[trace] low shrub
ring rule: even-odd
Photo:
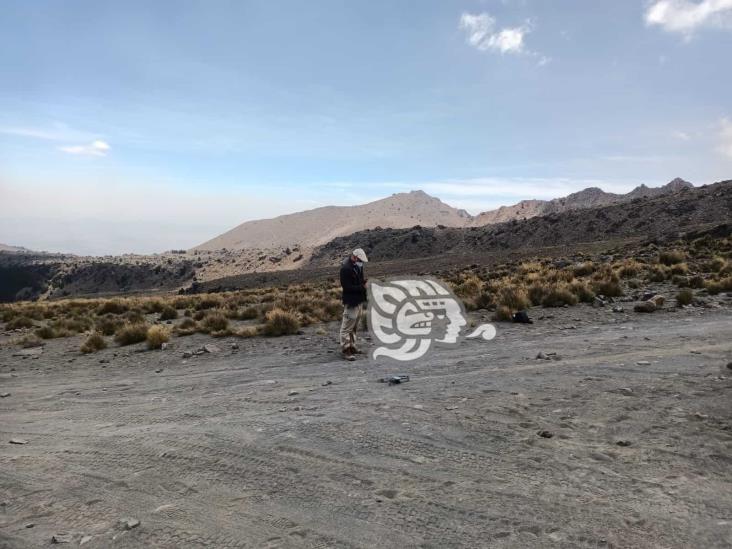
[[[575,305],[579,299],[571,292],[569,288],[565,286],[556,285],[549,288],[542,300],[540,304],[544,307],[560,307],[566,305]]]
[[[512,312],[528,308],[531,304],[526,290],[522,287],[514,285],[505,285],[499,289],[497,302],[499,306],[504,306],[510,309]]]
[[[593,274],[595,270],[595,266],[593,262],[584,262],[576,264],[573,268],[573,275],[580,277],[587,276]]]
[[[239,310],[236,317],[240,320],[250,320],[258,318],[259,312],[258,308],[254,306],[249,306]]]
[[[623,295],[623,291],[618,281],[611,278],[606,279],[596,280],[592,282],[592,289],[595,294],[610,297],[618,297]]]
[[[642,268],[642,264],[634,260],[627,260],[622,263],[618,269],[618,275],[622,278],[631,278],[637,276],[640,272]]]
[[[197,322],[191,318],[185,318],[175,329],[177,335],[182,336],[186,336],[191,335],[199,331],[200,328]]]
[[[528,295],[530,300],[533,305],[540,305],[546,294],[548,290],[546,286],[538,282],[536,282],[529,287],[528,291]]]
[[[689,277],[687,283],[689,288],[699,289],[704,287],[705,281],[703,277],[699,275],[694,275],[696,276]]]
[[[118,329],[115,335],[115,342],[123,346],[138,343],[145,341],[147,337],[148,327],[146,323],[126,323]]]
[[[673,275],[679,276],[680,275],[686,275],[688,272],[688,265],[683,262],[681,263],[677,263],[669,267],[669,272]]]
[[[570,283],[569,289],[576,297],[580,302],[589,303],[593,301],[595,294],[587,283],[577,280],[575,280]]]
[[[724,269],[727,263],[725,259],[719,256],[715,256],[705,267],[708,271],[713,272],[718,272]]]
[[[118,317],[109,314],[95,320],[95,329],[100,332],[104,335],[109,336],[114,335],[117,331],[124,323],[124,321]]]
[[[668,266],[676,264],[681,263],[686,260],[686,256],[684,252],[680,250],[667,250],[659,253],[658,262],[664,265]]]
[[[464,299],[476,298],[481,292],[483,287],[483,283],[476,275],[469,275],[459,284],[455,286],[454,291],[456,295]]]
[[[164,306],[160,312],[159,319],[160,321],[172,320],[178,318],[178,313],[176,309],[171,306]]]
[[[712,280],[706,281],[705,286],[707,290],[710,294],[717,294],[724,291],[732,291],[732,276],[717,280]]]
[[[667,271],[665,267],[659,265],[653,267],[648,271],[647,276],[648,281],[653,282],[662,282],[666,280],[667,276]]]
[[[83,343],[80,348],[80,352],[87,354],[99,351],[107,347],[107,343],[102,334],[95,332],[88,337]]]
[[[279,308],[275,308],[267,312],[263,329],[263,334],[267,336],[278,336],[296,334],[300,327],[300,323],[297,315],[291,311],[287,311]]]
[[[154,325],[147,329],[146,340],[148,349],[160,349],[163,343],[169,342],[170,336],[170,332],[164,325]]]
[[[679,307],[682,306],[691,304],[693,301],[693,292],[688,289],[682,289],[676,296],[676,302]]]
[[[44,344],[42,340],[38,336],[34,334],[28,334],[20,339],[18,342],[21,347],[26,348],[38,347]]]
[[[203,318],[201,325],[203,330],[210,333],[213,332],[219,332],[227,329],[229,324],[228,318],[220,311],[216,311],[210,312]]]
[[[58,337],[57,333],[52,327],[47,325],[39,328],[35,330],[35,334],[42,339],[52,339]]]
[[[6,328],[10,330],[25,328],[30,328],[34,326],[33,320],[27,316],[18,316],[13,318],[7,323]]]
[[[196,304],[195,308],[199,311],[217,308],[221,307],[223,303],[223,299],[219,295],[212,294],[201,297]]]
[[[503,305],[499,305],[491,318],[495,321],[512,321],[512,313],[511,309],[507,306]]]
[[[97,315],[111,314],[118,315],[123,314],[129,310],[129,304],[119,299],[104,301],[97,309]]]
[[[249,338],[254,337],[261,334],[262,330],[261,326],[243,326],[235,332],[235,335],[242,338]]]

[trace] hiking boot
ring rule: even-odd
[[[352,354],[363,354],[363,351],[353,346],[352,345],[349,349]]]
[[[354,361],[357,359],[356,358],[353,354],[350,350],[351,349],[344,351],[342,354],[343,358],[347,361]]]

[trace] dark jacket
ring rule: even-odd
[[[340,281],[343,291],[342,300],[345,305],[354,306],[367,301],[366,289],[364,285],[364,276],[363,269],[354,264],[349,256],[343,262],[340,269]]]

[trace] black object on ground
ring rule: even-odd
[[[533,321],[529,317],[525,310],[521,310],[513,314],[512,318],[513,322],[518,323],[533,324]]]
[[[410,381],[409,375],[401,374],[396,375],[392,375],[381,378],[378,381],[382,383],[387,383],[391,385],[403,383]]]

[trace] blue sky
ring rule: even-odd
[[[89,253],[152,252],[195,245],[243,221],[330,204],[356,204],[410,189],[422,189],[472,213],[529,198],[552,198],[592,185],[620,193],[642,183],[658,186],[678,175],[700,185],[732,176],[732,0],[591,1],[581,0],[407,1],[132,1],[118,2],[5,0],[0,29],[0,242],[41,249]]]

